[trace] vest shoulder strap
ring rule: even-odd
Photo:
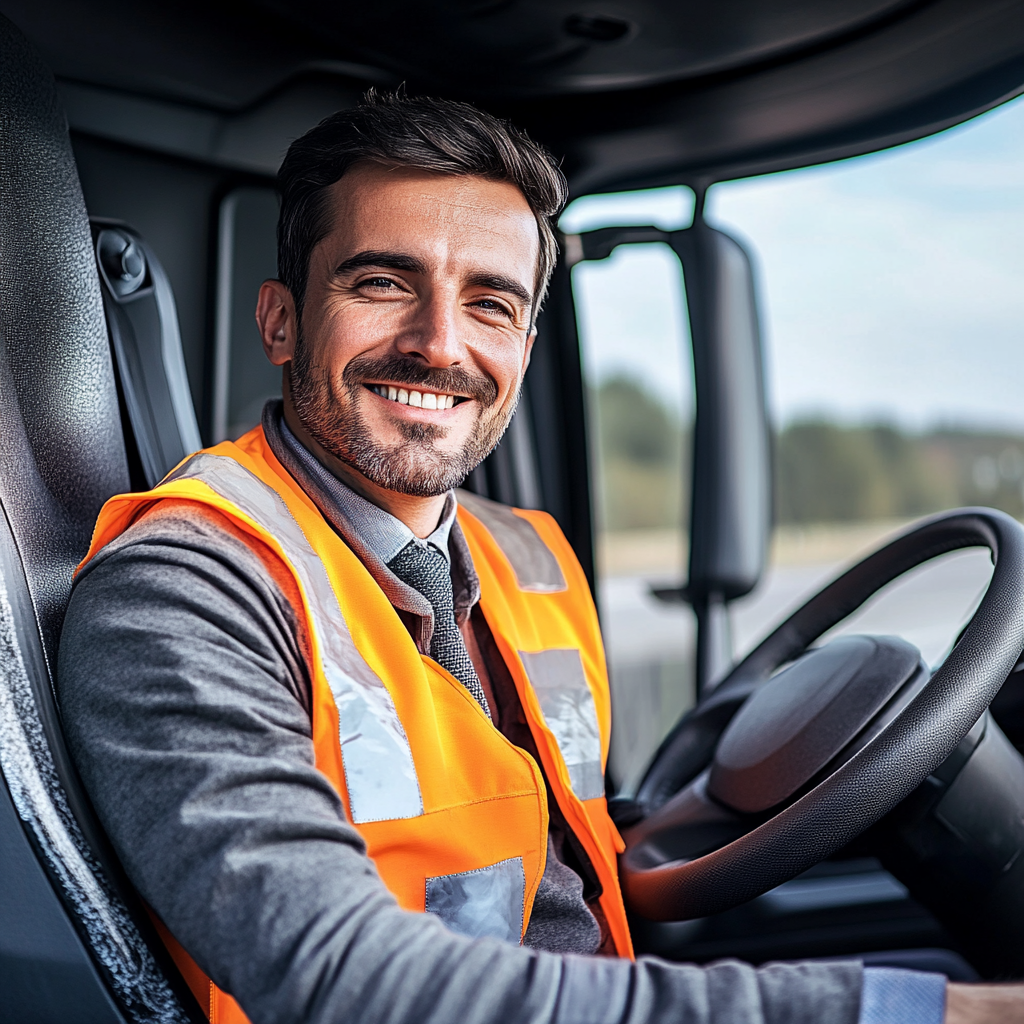
[[[483,523],[512,566],[520,589],[527,592],[550,593],[567,590],[567,583],[557,558],[528,519],[519,515],[510,507],[461,489],[456,492],[458,503]]]

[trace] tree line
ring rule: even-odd
[[[1024,434],[945,427],[914,433],[886,423],[843,425],[820,415],[787,424],[774,438],[775,515],[779,524],[801,524],[911,517],[961,505],[989,505],[1024,519]],[[596,513],[599,527],[608,530],[670,528],[685,520],[688,507],[690,424],[642,383],[625,375],[609,376],[591,391],[589,404],[596,485]]]

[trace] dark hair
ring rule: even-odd
[[[374,161],[460,176],[475,176],[513,184],[519,189],[536,217],[541,251],[535,285],[534,317],[541,306],[557,257],[557,245],[552,224],[567,199],[567,181],[549,152],[512,125],[463,102],[379,92],[371,88],[356,107],[334,113],[291,144],[278,174],[281,205],[278,227],[278,275],[292,293],[300,317],[305,295],[311,252],[330,230],[326,191],[359,161]]]

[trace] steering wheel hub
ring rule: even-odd
[[[896,637],[849,636],[812,650],[761,685],[735,716],[717,746],[707,786],[710,795],[735,811],[752,814],[763,813],[791,798],[858,736],[896,692],[918,671],[925,671],[916,647]]]

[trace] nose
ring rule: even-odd
[[[396,346],[402,354],[421,358],[428,366],[442,368],[453,366],[465,360],[467,356],[467,349],[460,332],[458,295],[456,291],[441,287],[431,289],[430,293],[422,297],[413,320],[408,323],[396,339]]]

